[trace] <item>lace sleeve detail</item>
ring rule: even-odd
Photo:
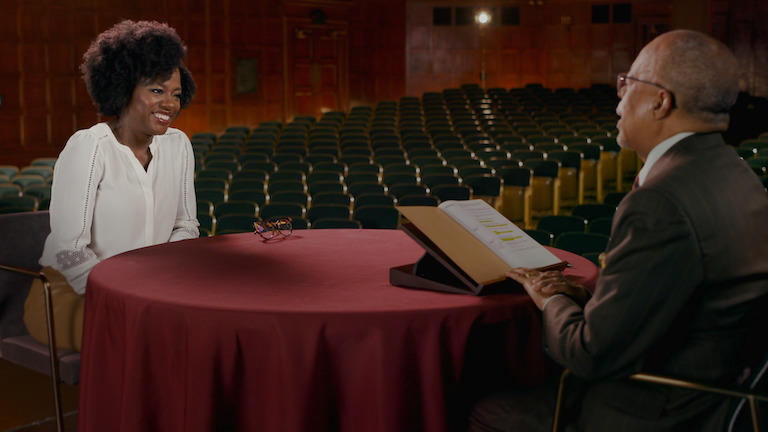
[[[59,251],[56,255],[56,259],[60,270],[65,271],[91,260],[97,259],[96,255],[91,249],[83,247],[77,250],[65,250]]]

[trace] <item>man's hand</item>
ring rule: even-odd
[[[520,268],[515,268],[507,272],[506,276],[518,282],[523,286],[538,308],[541,310],[547,298],[559,293],[564,293],[579,300],[586,302],[589,296],[587,289],[582,285],[570,281],[559,271],[552,271],[540,272],[534,269]]]

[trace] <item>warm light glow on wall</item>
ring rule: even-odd
[[[490,22],[492,17],[491,16],[488,12],[484,10],[480,10],[475,16],[475,20],[478,24],[483,25],[484,25]]]

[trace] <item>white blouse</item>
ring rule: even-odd
[[[170,127],[164,135],[155,136],[149,147],[152,157],[146,171],[129,147],[119,143],[107,123],[99,123],[89,129],[78,131],[70,138],[55,164],[50,207],[51,232],[46,240],[40,265],[53,267],[62,273],[75,291],[80,294],[85,293],[86,281],[91,269],[100,261],[125,251],[172,241],[199,237],[194,186],[194,159],[190,141],[184,133]]]

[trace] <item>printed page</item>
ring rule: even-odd
[[[537,268],[559,263],[559,259],[482,199],[462,201],[446,201],[437,206],[450,216],[482,242],[511,268],[520,267]]]

